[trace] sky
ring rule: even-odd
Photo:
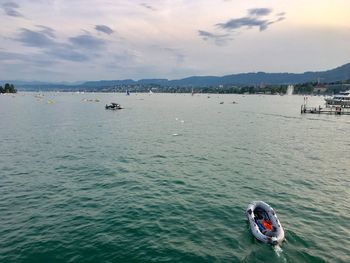
[[[350,0],[344,0],[211,0],[34,0],[0,0],[0,80],[36,80],[53,82],[95,80],[159,78],[176,79],[196,75],[223,75],[248,72],[291,72],[296,73],[331,69],[350,62]]]

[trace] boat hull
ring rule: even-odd
[[[332,107],[337,106],[349,108],[350,106],[350,90],[349,90],[345,92],[340,92],[340,94],[334,95],[335,96],[325,98],[326,103],[327,107]]]
[[[255,201],[248,205],[246,212],[249,222],[251,231],[255,238],[262,242],[267,243],[273,245],[281,244],[283,241],[285,236],[284,231],[280,222],[276,214],[270,205],[262,201]],[[257,211],[264,211],[265,216],[269,219],[272,225],[272,230],[262,229],[263,228],[256,214]]]
[[[111,103],[110,105],[105,105],[105,109],[108,110],[119,110],[123,109],[119,104],[115,103]]]

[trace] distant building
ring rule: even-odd
[[[321,84],[316,84],[318,85],[314,87],[313,92],[315,94],[321,94],[326,92],[327,91],[327,87],[325,85]]]

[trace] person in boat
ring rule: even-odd
[[[271,220],[269,220],[263,219],[262,222],[263,227],[267,230],[269,231],[273,230],[273,228]]]
[[[266,233],[274,230],[274,228],[272,224],[272,221],[264,216],[262,211],[257,211],[256,214],[257,221],[256,223],[258,224],[260,231],[264,234]]]

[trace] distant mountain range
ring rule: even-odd
[[[160,79],[143,79],[136,81],[131,79],[119,80],[107,80],[70,83],[53,83],[33,81],[32,82],[20,81],[0,81],[3,83],[8,82],[12,83],[20,90],[83,90],[101,90],[111,88],[118,86],[135,85],[151,85],[179,87],[188,87],[192,86],[197,87],[206,87],[222,85],[237,85],[241,86],[246,85],[258,85],[263,84],[267,85],[272,84],[295,84],[315,81],[319,80],[324,83],[346,80],[350,80],[350,63],[337,67],[337,68],[325,71],[297,73],[267,73],[263,72],[234,74],[218,77],[220,76],[194,76],[176,80]]]

